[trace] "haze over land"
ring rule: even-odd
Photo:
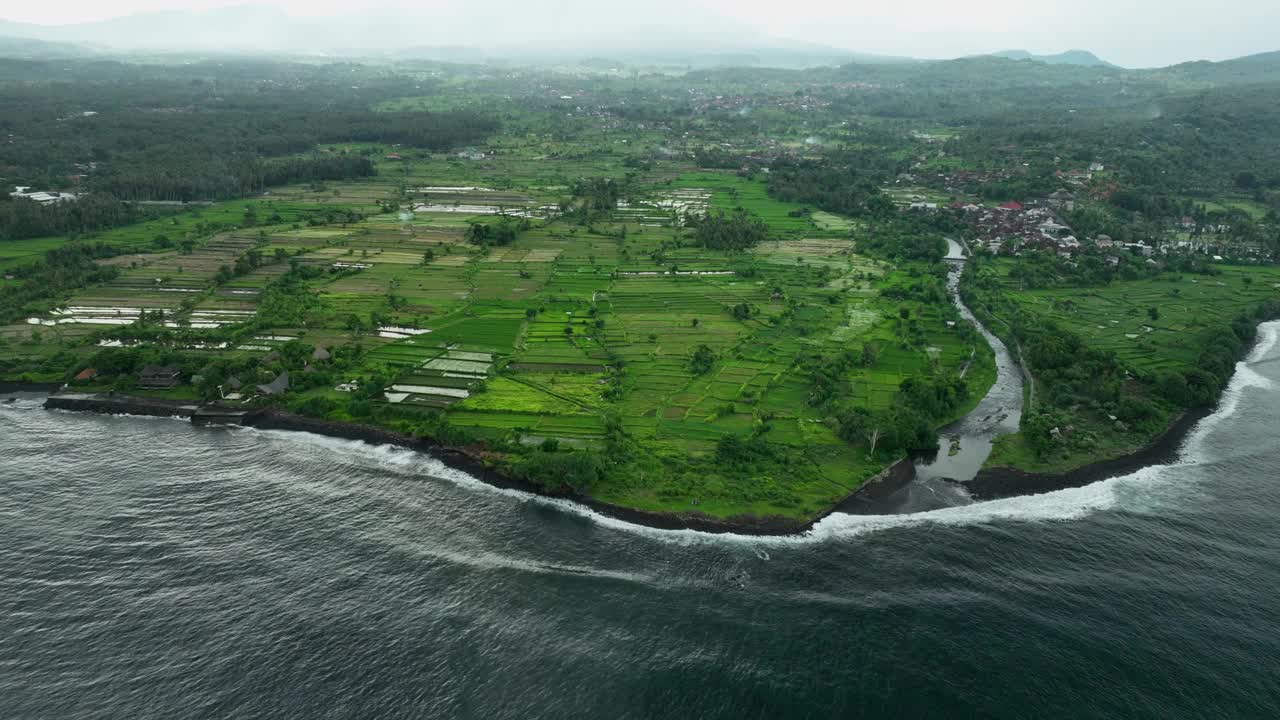
[[[573,0],[520,2],[443,0],[427,4],[395,0],[357,11],[342,3],[283,0],[269,4],[246,5],[218,0],[174,4],[137,0],[107,4],[76,0],[59,5],[57,14],[38,4],[15,5],[0,12],[0,36],[83,44],[118,50],[210,50],[332,54],[382,52],[441,55],[441,48],[453,49],[456,58],[472,60],[541,56],[569,59],[598,54],[635,61],[689,61],[719,54],[727,64],[798,65],[829,64],[887,56],[939,59],[1016,49],[1052,56],[1081,47],[1112,63],[1127,67],[1153,67],[1200,59],[1221,60],[1275,49],[1275,29],[1280,26],[1280,5],[1262,0],[1244,0],[1215,4],[1151,2],[1108,3],[1097,0],[1046,6],[996,1],[964,4],[919,0],[893,4],[835,3],[807,0],[789,3],[660,0],[637,8]]]

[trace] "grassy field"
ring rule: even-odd
[[[837,437],[828,413],[809,404],[812,387],[804,359],[876,345],[877,361],[847,370],[848,402],[878,413],[892,408],[903,379],[964,365],[977,356],[968,381],[976,400],[992,382],[989,352],[958,333],[951,306],[885,299],[881,288],[917,282],[921,268],[891,265],[858,252],[859,223],[769,198],[763,179],[696,170],[680,158],[631,174],[625,207],[577,223],[545,209],[566,200],[574,180],[587,176],[624,178],[634,146],[662,142],[662,135],[586,133],[569,144],[533,132],[495,137],[479,159],[401,149],[401,160],[379,159],[379,176],[360,181],[274,188],[264,197],[220,204],[97,235],[126,252],[107,261],[122,269],[115,281],[77,290],[51,310],[0,330],[0,357],[9,375],[53,378],[88,361],[118,328],[138,327],[142,314],[164,311],[158,327],[186,338],[162,341],[196,365],[225,358],[256,383],[270,380],[280,354],[296,341],[344,355],[341,363],[314,360],[324,384],[300,380],[290,398],[337,403],[330,417],[350,417],[337,382],[378,383],[368,409],[388,423],[414,423],[441,415],[450,427],[499,447],[529,447],[552,441],[563,448],[605,451],[621,431],[632,457],[591,489],[595,497],[630,507],[729,516],[747,513],[807,518],[840,500],[897,456],[868,457],[865,449]],[[672,212],[687,207],[694,211],[742,209],[764,221],[772,239],[740,254],[698,247]],[[466,227],[502,211],[522,214],[529,224],[508,247],[481,247],[465,242]],[[747,471],[724,465],[716,456],[719,441],[730,436],[761,442],[777,458]],[[26,262],[65,240],[50,238],[9,245],[4,263]],[[331,209],[363,212],[359,223],[314,223],[316,214]],[[282,302],[280,282],[294,266],[309,270]],[[707,372],[696,372],[689,358],[704,344],[715,356]],[[154,247],[157,234],[194,243],[190,251]],[[253,253],[260,264],[226,279],[224,271]],[[214,333],[227,344],[203,347],[187,331]],[[251,205],[262,225],[240,228]],[[425,109],[405,100],[386,109]],[[378,205],[392,202],[401,209],[382,213]],[[159,341],[143,339],[135,347],[159,347]]]
[[[83,242],[104,242],[125,251],[148,253],[156,249],[154,242],[159,235],[176,244],[185,239],[201,242],[216,232],[244,226],[246,209],[252,208],[265,229],[277,228],[282,225],[305,221],[310,215],[323,210],[354,208],[355,204],[333,203],[331,194],[323,204],[271,199],[240,200],[206,205],[193,204],[174,214],[131,225],[85,235],[78,239]],[[7,270],[38,259],[46,251],[69,241],[66,237],[48,237],[32,239],[0,242],[0,270]]]
[[[1165,273],[1144,280],[1117,280],[1104,287],[1075,287],[1027,290],[1008,274],[1017,260],[1003,259],[991,263],[1003,286],[1000,293],[1022,312],[1050,320],[1058,327],[1079,337],[1088,347],[1113,356],[1135,384],[1133,395],[1150,397],[1136,383],[1153,381],[1170,372],[1183,373],[1195,368],[1208,334],[1230,325],[1241,313],[1248,313],[1266,301],[1280,299],[1280,268],[1269,266],[1218,265],[1210,275]],[[1072,423],[1093,437],[1087,448],[1064,448],[1047,454],[1035,453],[1023,432],[998,438],[986,465],[990,467],[1011,467],[1026,471],[1050,473],[1065,472],[1093,462],[1130,454],[1148,445],[1154,436],[1175,419],[1181,410],[1161,401],[1150,404],[1153,416],[1141,426],[1119,423],[1108,412],[1097,408],[1076,407]]]
[[[1195,203],[1203,206],[1207,212],[1220,212],[1225,213],[1233,209],[1242,210],[1256,220],[1263,218],[1267,212],[1267,207],[1253,200],[1245,199],[1204,200],[1196,199]]]
[[[750,179],[726,172],[699,172],[684,174],[678,177],[671,186],[682,188],[703,188],[711,191],[711,208],[728,212],[741,208],[763,220],[776,232],[791,235],[811,234],[822,229],[809,216],[792,216],[793,211],[800,211],[805,206],[776,200],[768,196],[764,179]],[[829,219],[836,216],[825,214]]]
[[[996,265],[1005,279],[1005,295],[1025,309],[1048,318],[1081,337],[1091,346],[1114,353],[1136,373],[1144,375],[1192,366],[1200,349],[1197,337],[1211,329],[1228,325],[1239,313],[1267,299],[1280,297],[1280,267],[1220,266],[1221,275],[1203,276],[1166,273],[1151,280],[1117,281],[1106,287],[1023,290],[1008,275],[1014,260],[1002,260]]]

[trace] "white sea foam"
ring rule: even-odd
[[[1280,321],[1260,324],[1258,342],[1245,360],[1236,364],[1235,373],[1223,393],[1216,411],[1199,422],[1185,441],[1181,453],[1183,458],[1199,459],[1206,438],[1222,421],[1232,416],[1237,412],[1240,401],[1248,395],[1250,390],[1275,390],[1276,383],[1249,366],[1269,358],[1280,340]]]
[[[587,518],[601,526],[642,535],[661,541],[683,545],[704,544],[736,544],[757,547],[787,546],[852,538],[895,528],[908,528],[927,524],[968,525],[1004,521],[1040,522],[1074,520],[1096,511],[1115,507],[1118,501],[1117,490],[1123,483],[1154,480],[1161,467],[1146,468],[1132,475],[1086,486],[1031,496],[1023,496],[911,514],[858,516],[836,513],[819,522],[809,533],[787,536],[759,536],[650,528],[605,515],[571,500],[545,497],[520,490],[493,486],[427,455],[392,445],[373,445],[357,440],[338,439],[301,432],[278,430],[255,431],[291,442],[301,442],[322,447],[360,462],[370,462],[398,472],[411,471],[445,480],[463,488],[557,508],[565,512]]]
[[[1216,412],[1201,421],[1187,439],[1175,464],[1146,467],[1137,472],[1084,486],[1035,495],[1014,497],[911,514],[861,516],[836,513],[820,521],[809,533],[794,536],[768,537],[709,533],[691,530],[664,530],[640,526],[602,514],[570,500],[543,497],[518,490],[494,487],[464,472],[445,466],[441,461],[406,448],[330,438],[303,432],[243,429],[292,442],[302,442],[352,457],[355,462],[373,463],[400,473],[435,476],[467,489],[558,508],[603,526],[677,544],[738,544],[756,548],[845,540],[888,530],[932,525],[958,526],[1005,522],[1066,522],[1120,506],[1137,510],[1174,479],[1173,468],[1203,462],[1202,448],[1207,437],[1219,423],[1237,413],[1241,401],[1257,389],[1276,389],[1276,383],[1248,366],[1269,358],[1280,343],[1280,322],[1262,325],[1259,342],[1246,361],[1239,364]],[[546,566],[502,558],[465,558],[457,560],[532,571],[602,575],[608,573],[588,568]],[[618,578],[646,582],[646,578]]]
[[[418,545],[411,548],[416,552],[454,564],[465,565],[483,570],[505,570],[546,575],[574,575],[644,584],[653,586],[669,587],[671,583],[653,576],[636,573],[608,570],[584,566],[540,562],[486,552],[473,554],[423,547]]]
[[[870,532],[928,524],[951,525],[969,525],[1003,521],[1038,522],[1075,520],[1097,511],[1113,508],[1117,503],[1116,485],[1128,479],[1127,477],[1095,483],[1084,487],[1067,489],[1036,495],[1019,496],[923,512],[899,515],[851,515],[836,513],[820,521],[808,536],[820,540],[859,536]],[[1156,468],[1147,468],[1134,475],[1146,473]]]
[[[1280,341],[1280,320],[1259,325],[1259,340],[1247,359],[1248,363],[1256,363],[1268,357]]]
[[[567,499],[549,498],[513,489],[496,487],[432,458],[408,449],[285,431],[262,431],[267,434],[318,444],[400,469],[415,467],[420,472],[452,482],[460,487],[554,507],[588,519],[600,525],[678,544],[729,543],[755,547],[792,545],[843,540],[894,529],[932,525],[953,526],[976,525],[1000,522],[1056,522],[1076,520],[1096,512],[1143,503],[1173,478],[1172,467],[1202,463],[1201,449],[1208,434],[1223,420],[1234,415],[1250,389],[1275,389],[1277,384],[1247,366],[1268,357],[1280,342],[1280,321],[1261,325],[1260,341],[1246,361],[1240,362],[1216,412],[1202,420],[1185,441],[1178,460],[1171,464],[1146,467],[1128,475],[1111,478],[1082,487],[1007,498],[902,515],[851,515],[837,512],[823,519],[805,534],[789,536],[757,536],[711,533],[692,530],[665,530],[641,526],[602,514]]]

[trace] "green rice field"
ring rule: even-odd
[[[705,171],[674,161],[632,180],[624,207],[582,220],[560,219],[558,208],[576,177],[623,177],[618,144],[586,138],[572,157],[547,163],[554,146],[536,137],[503,136],[479,159],[406,150],[400,160],[379,160],[379,177],[326,185],[277,187],[261,198],[211,205],[98,235],[123,253],[104,261],[121,269],[114,281],[76,290],[44,311],[0,330],[15,364],[37,368],[60,352],[87,359],[122,333],[154,347],[156,332],[134,332],[141,313],[159,330],[215,335],[222,344],[188,343],[191,356],[227,358],[258,382],[268,382],[281,354],[300,342],[343,358],[310,363],[328,380],[322,384],[301,377],[291,397],[337,403],[332,416],[344,419],[353,388],[374,383],[362,408],[391,423],[438,418],[456,431],[498,447],[559,446],[602,453],[624,437],[632,459],[591,490],[597,498],[632,507],[727,516],[746,513],[808,517],[838,501],[895,458],[874,457],[836,435],[828,412],[813,406],[807,361],[873,345],[880,349],[875,363],[847,370],[847,402],[878,414],[892,409],[903,379],[989,358],[954,329],[951,306],[882,299],[882,287],[911,280],[904,269],[859,252],[859,223],[770,198],[763,179]],[[746,252],[728,253],[699,247],[677,215],[739,208],[765,222],[771,239]],[[794,470],[738,472],[716,463],[717,447],[727,436],[762,443]],[[483,247],[466,241],[467,226],[506,212],[523,213],[524,225],[510,245]],[[66,240],[51,238],[8,245],[3,263],[30,261]],[[316,222],[327,208],[363,213],[356,222]],[[714,357],[705,373],[694,369],[690,359],[704,345]],[[155,247],[157,234],[191,242],[189,249]],[[990,383],[989,373],[970,374],[975,396]],[[250,205],[260,224],[240,228]],[[900,312],[913,317],[909,337]]]

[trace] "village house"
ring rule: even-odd
[[[1092,179],[1092,173],[1086,170],[1073,170],[1063,171],[1059,170],[1054,174],[1058,179],[1063,180],[1070,184],[1078,185],[1082,185],[1088,182]]]
[[[144,367],[139,377],[138,387],[146,389],[167,389],[177,386],[180,381],[180,369],[173,366],[163,366],[149,365]]]
[[[1048,205],[1058,211],[1070,212],[1074,210],[1075,202],[1075,196],[1065,189],[1060,189],[1048,196]]]
[[[1061,222],[1055,211],[1045,201],[1031,206],[1009,201],[995,209],[974,207],[972,212],[966,212],[966,218],[975,234],[975,245],[999,253],[1018,254],[1026,248],[1071,255],[1080,252],[1083,248],[1082,243],[1071,234],[1071,228]]]
[[[223,400],[237,401],[243,399],[243,394],[239,391],[243,388],[243,383],[238,377],[233,375],[222,385],[217,386]],[[231,392],[227,392],[227,388],[230,388]]]
[[[1054,218],[1049,218],[1041,222],[1038,227],[1041,233],[1049,237],[1059,237],[1065,231],[1070,231],[1071,227],[1058,223]]]
[[[31,191],[29,186],[15,186],[15,191],[10,193],[10,196],[14,198],[24,198],[45,205],[76,200],[78,196],[73,193],[50,191]]]
[[[260,394],[267,395],[278,395],[287,391],[290,385],[288,371],[283,371],[273,379],[270,383],[256,386]]]

